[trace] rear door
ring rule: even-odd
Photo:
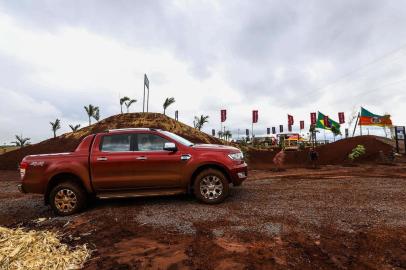
[[[93,188],[97,191],[123,189],[132,186],[137,177],[134,174],[134,166],[137,161],[134,156],[134,134],[107,134],[102,136],[99,140],[95,142],[96,147],[92,151],[90,158],[90,162]]]

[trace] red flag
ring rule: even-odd
[[[227,114],[226,110],[221,110],[221,122],[225,122],[227,117]]]
[[[330,123],[329,118],[328,116],[324,116],[323,122],[324,120],[324,126],[327,127],[331,127]]]
[[[300,129],[303,130],[305,125],[303,120],[301,121],[300,122]]]
[[[317,113],[313,112],[311,114],[310,112],[311,124],[314,125],[315,125],[317,120],[316,119],[316,114]]]
[[[294,120],[293,116],[288,114],[288,125],[293,125],[294,124]]]
[[[345,123],[345,119],[344,112],[339,112],[338,114],[339,122],[340,124],[344,124]]]
[[[258,110],[253,110],[252,113],[252,121],[253,123],[257,123],[258,121]]]

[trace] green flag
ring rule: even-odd
[[[318,111],[318,116],[316,124],[316,128],[324,129],[329,130],[331,130],[331,127],[335,126],[337,130],[340,130],[340,124],[336,122],[330,118],[329,119],[329,127],[325,125],[324,120],[325,115],[319,112]]]

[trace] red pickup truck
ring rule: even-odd
[[[229,184],[239,185],[247,178],[247,166],[243,159],[243,153],[237,148],[223,145],[195,144],[171,132],[147,128],[117,129],[91,135],[84,138],[73,153],[65,153],[25,156],[20,165],[21,182],[18,189],[24,193],[36,193],[43,194],[45,203],[50,205],[57,215],[69,215],[84,209],[89,197],[110,198],[161,195],[192,193],[202,202],[212,204],[222,202],[229,193]]]

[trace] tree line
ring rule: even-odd
[[[91,104],[87,106],[83,106],[88,118],[89,126],[92,124],[92,118],[98,122],[100,119],[100,111],[99,107]],[[127,114],[128,112],[129,114],[131,105],[132,105],[138,101],[136,99],[132,99],[127,96],[125,96],[119,99],[120,109],[121,114],[123,114],[123,106],[125,106]],[[206,123],[208,123],[209,116],[202,115],[200,116],[195,116],[193,121],[194,127],[200,131]],[[16,140],[11,143],[21,148],[30,144],[30,138],[23,137],[22,135],[15,135]],[[53,136],[53,138],[57,138],[57,132],[61,127],[61,120],[57,117],[54,122],[49,122]],[[168,97],[164,100],[163,107],[163,114],[166,115],[167,108],[176,102],[175,97]],[[79,130],[81,126],[80,124],[72,125],[74,124],[69,124],[69,127],[73,133]],[[231,139],[231,133],[228,135],[219,135],[219,137],[223,137],[227,139],[229,136]]]

